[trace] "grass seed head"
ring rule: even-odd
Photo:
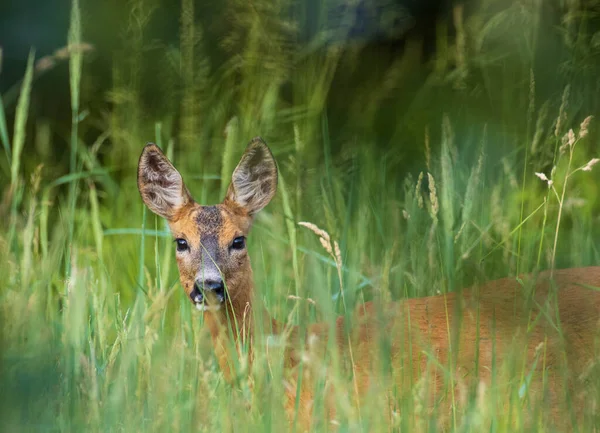
[[[415,194],[417,198],[418,207],[422,209],[424,207],[424,203],[423,198],[421,192],[423,177],[423,172],[420,172],[418,178],[415,190]]]
[[[588,135],[589,129],[589,125],[593,116],[592,117],[591,115],[586,117],[580,125],[579,138],[583,138]]]
[[[433,220],[437,222],[437,215],[439,211],[439,202],[438,200],[436,186],[434,178],[429,172],[428,177],[429,188],[430,194],[431,208],[430,212]]]
[[[549,189],[552,186],[553,182],[552,180],[547,177],[544,173],[539,172],[535,172],[535,175],[543,181],[547,183]]]
[[[582,170],[588,172],[592,170],[593,166],[597,164],[600,160],[599,158],[593,158],[584,166],[583,166]]]

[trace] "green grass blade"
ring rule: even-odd
[[[17,221],[17,213],[22,193],[22,188],[20,184],[20,177],[21,155],[25,144],[26,130],[30,99],[31,87],[33,76],[35,53],[32,49],[29,54],[25,76],[22,84],[15,117],[12,155],[10,171],[11,177],[10,191],[12,195],[11,207],[10,230],[8,236],[8,244],[12,245],[16,229]]]
[[[9,163],[11,160],[11,145],[9,140],[5,114],[3,100],[2,102],[2,97],[0,94],[0,142],[1,140]]]
[[[29,54],[25,76],[21,87],[21,91],[17,105],[16,114],[14,125],[14,130],[12,156],[11,165],[11,187],[16,189],[21,163],[21,155],[24,147],[26,135],[26,127],[29,109],[30,97],[34,66],[35,53],[32,49]]]
[[[81,18],[80,13],[79,0],[72,0],[71,7],[70,24],[68,36],[68,42],[70,50],[69,65],[70,90],[71,94],[71,124],[69,169],[70,173],[74,173],[77,169],[78,126],[80,121],[79,110],[79,98],[82,64],[82,54],[81,50],[72,48],[78,48],[81,43]],[[69,203],[67,246],[72,245],[75,221],[75,210],[77,198],[77,181],[70,183],[69,188],[68,205]],[[67,253],[65,263],[65,274],[69,277],[71,270],[71,254]],[[65,291],[68,289],[65,284]]]

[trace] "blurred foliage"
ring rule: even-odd
[[[87,115],[80,125],[86,142],[110,128],[113,132],[110,162],[134,159],[132,141],[148,136],[156,121],[163,123],[165,132],[176,139],[180,150],[200,147],[207,165],[219,161],[218,152],[211,157],[211,143],[223,142],[223,130],[232,117],[240,119],[241,135],[270,134],[269,128],[302,119],[327,115],[333,156],[361,145],[365,136],[373,139],[370,145],[379,152],[392,152],[400,174],[422,166],[423,156],[420,147],[427,126],[436,144],[442,113],[451,112],[459,135],[470,135],[487,123],[499,153],[508,154],[525,146],[516,138],[532,133],[536,115],[543,109],[557,110],[563,88],[570,85],[569,116],[578,121],[598,110],[593,91],[597,84],[598,2],[480,1],[465,5],[419,6],[419,2],[293,2],[285,0],[253,3],[230,1],[211,5],[184,0],[179,11],[171,5],[157,0],[134,0],[115,4],[83,3],[83,38],[94,50],[87,54],[81,91],[82,111]],[[66,66],[59,61],[46,67],[38,57],[39,78],[32,94],[42,121],[50,124],[53,135],[65,137],[70,125],[68,99],[63,98]],[[62,153],[34,148],[35,125],[31,127],[27,147],[64,164]],[[18,85],[4,92],[10,126],[15,107]],[[310,166],[317,162],[323,146],[307,143]],[[542,147],[533,161],[541,167],[548,165],[548,151]],[[277,104],[276,119],[264,119],[264,105]],[[437,15],[428,18],[425,13],[438,11]],[[292,127],[285,134],[289,143]],[[36,166],[28,163],[29,173]]]

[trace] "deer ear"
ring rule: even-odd
[[[180,174],[160,149],[159,147],[152,143],[148,143],[144,148],[139,160],[138,169],[138,188],[144,202],[152,212],[170,221],[174,219],[180,209],[181,209],[193,201],[184,183]]]
[[[270,150],[266,144],[260,137],[255,137],[248,145],[245,152],[233,173],[232,180],[227,192],[226,200],[230,200],[242,207],[246,209],[249,215],[254,215],[266,206],[271,200],[275,194],[277,186],[277,167],[273,156]]]

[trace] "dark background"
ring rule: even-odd
[[[294,23],[295,29],[290,40],[290,52],[307,52],[306,59],[321,57],[333,45],[344,51],[327,94],[326,114],[331,135],[331,150],[336,155],[352,141],[360,143],[362,134],[376,137],[371,145],[383,153],[395,153],[400,175],[410,169],[416,173],[423,167],[422,143],[425,129],[430,127],[431,143],[439,143],[442,115],[450,112],[457,134],[470,137],[480,133],[484,124],[494,132],[492,151],[502,156],[514,152],[524,143],[514,141],[516,136],[531,132],[528,96],[531,77],[535,77],[535,111],[547,101],[556,112],[566,85],[570,85],[570,116],[577,122],[598,111],[598,98],[589,89],[598,87],[600,44],[597,1],[581,2],[582,15],[569,18],[567,4],[560,0],[539,3],[539,11],[536,2],[401,0],[360,1],[351,9],[345,0],[320,1],[311,0],[293,3],[291,8],[263,14]],[[83,40],[92,45],[93,51],[85,54],[80,106],[90,119],[79,131],[89,143],[107,128],[103,120],[114,108],[114,91],[135,88],[139,118],[150,125],[157,121],[165,121],[167,133],[174,138],[179,136],[181,109],[186,90],[182,77],[167,57],[181,48],[181,3],[162,0],[81,2]],[[29,48],[35,48],[38,61],[66,45],[71,3],[67,0],[3,2],[0,12],[0,44],[3,54],[0,86],[10,131]],[[256,7],[253,3],[230,0],[221,2],[194,1],[194,21],[202,33],[202,53],[213,84],[243,49],[245,28],[232,18],[232,11]],[[31,118],[48,120],[54,135],[67,137],[71,122],[67,59],[37,75],[32,92]],[[467,77],[461,84],[453,57],[456,49],[454,9],[462,5],[466,31]],[[297,106],[291,79],[282,83],[278,98],[290,107]],[[379,94],[372,90],[384,81],[391,67],[400,64],[401,73],[393,84]],[[149,17],[140,34],[135,33],[138,5],[149,9],[137,15]],[[362,107],[373,101],[378,106],[371,118],[363,121]],[[435,61],[445,56],[451,60],[441,75],[435,73]],[[548,156],[532,160],[536,170],[547,168],[551,162]],[[222,135],[222,131],[198,131],[198,141]],[[67,161],[58,151],[52,157],[59,166]],[[448,47],[440,46],[436,38],[443,33],[447,38]],[[351,27],[338,31],[351,16]],[[118,69],[121,81],[115,82],[114,70]],[[317,44],[319,34],[327,35]],[[229,106],[230,116],[237,113]],[[25,149],[33,150],[29,141]]]
[[[354,88],[380,74],[403,52],[408,40],[419,40],[423,57],[421,62],[424,66],[434,52],[436,24],[439,20],[448,21],[452,6],[450,1],[423,0],[379,0],[375,2],[361,1],[352,13],[356,20],[342,40],[333,36],[327,44],[353,45],[358,43],[364,59],[351,75],[338,70],[332,86],[331,108],[347,106],[348,90]],[[16,103],[19,79],[23,76],[29,50],[34,47],[37,59],[51,55],[66,44],[69,25],[70,0],[25,0],[3,2],[0,11],[0,45],[2,49],[2,69],[0,75],[0,92],[4,95],[9,117]],[[111,87],[111,69],[114,63],[123,61],[123,47],[128,44],[131,2],[113,0],[98,2],[81,1],[83,24],[83,40],[95,47],[92,53],[86,56],[86,75],[92,76],[83,91],[84,107],[94,109],[85,103],[94,104],[97,111],[109,104],[104,96]],[[39,76],[33,90],[34,108],[36,115],[50,117],[57,122],[70,122],[70,101],[64,96],[68,94],[68,68],[66,60]],[[212,72],[218,70],[231,55],[221,44],[223,37],[231,31],[232,25],[225,10],[227,2],[202,2],[195,2],[195,19],[204,32],[205,50],[209,54]],[[155,8],[145,29],[144,42],[147,50],[179,46],[181,3],[160,0],[153,3]],[[301,10],[287,11],[290,18],[301,16],[296,40],[300,44],[307,44],[317,34],[316,16],[320,13],[321,1],[299,2]],[[159,115],[161,102],[153,99],[153,82],[144,83],[144,92],[148,102],[145,106],[148,112]],[[339,21],[339,16],[349,13],[342,0],[327,9],[327,17],[333,29]]]

